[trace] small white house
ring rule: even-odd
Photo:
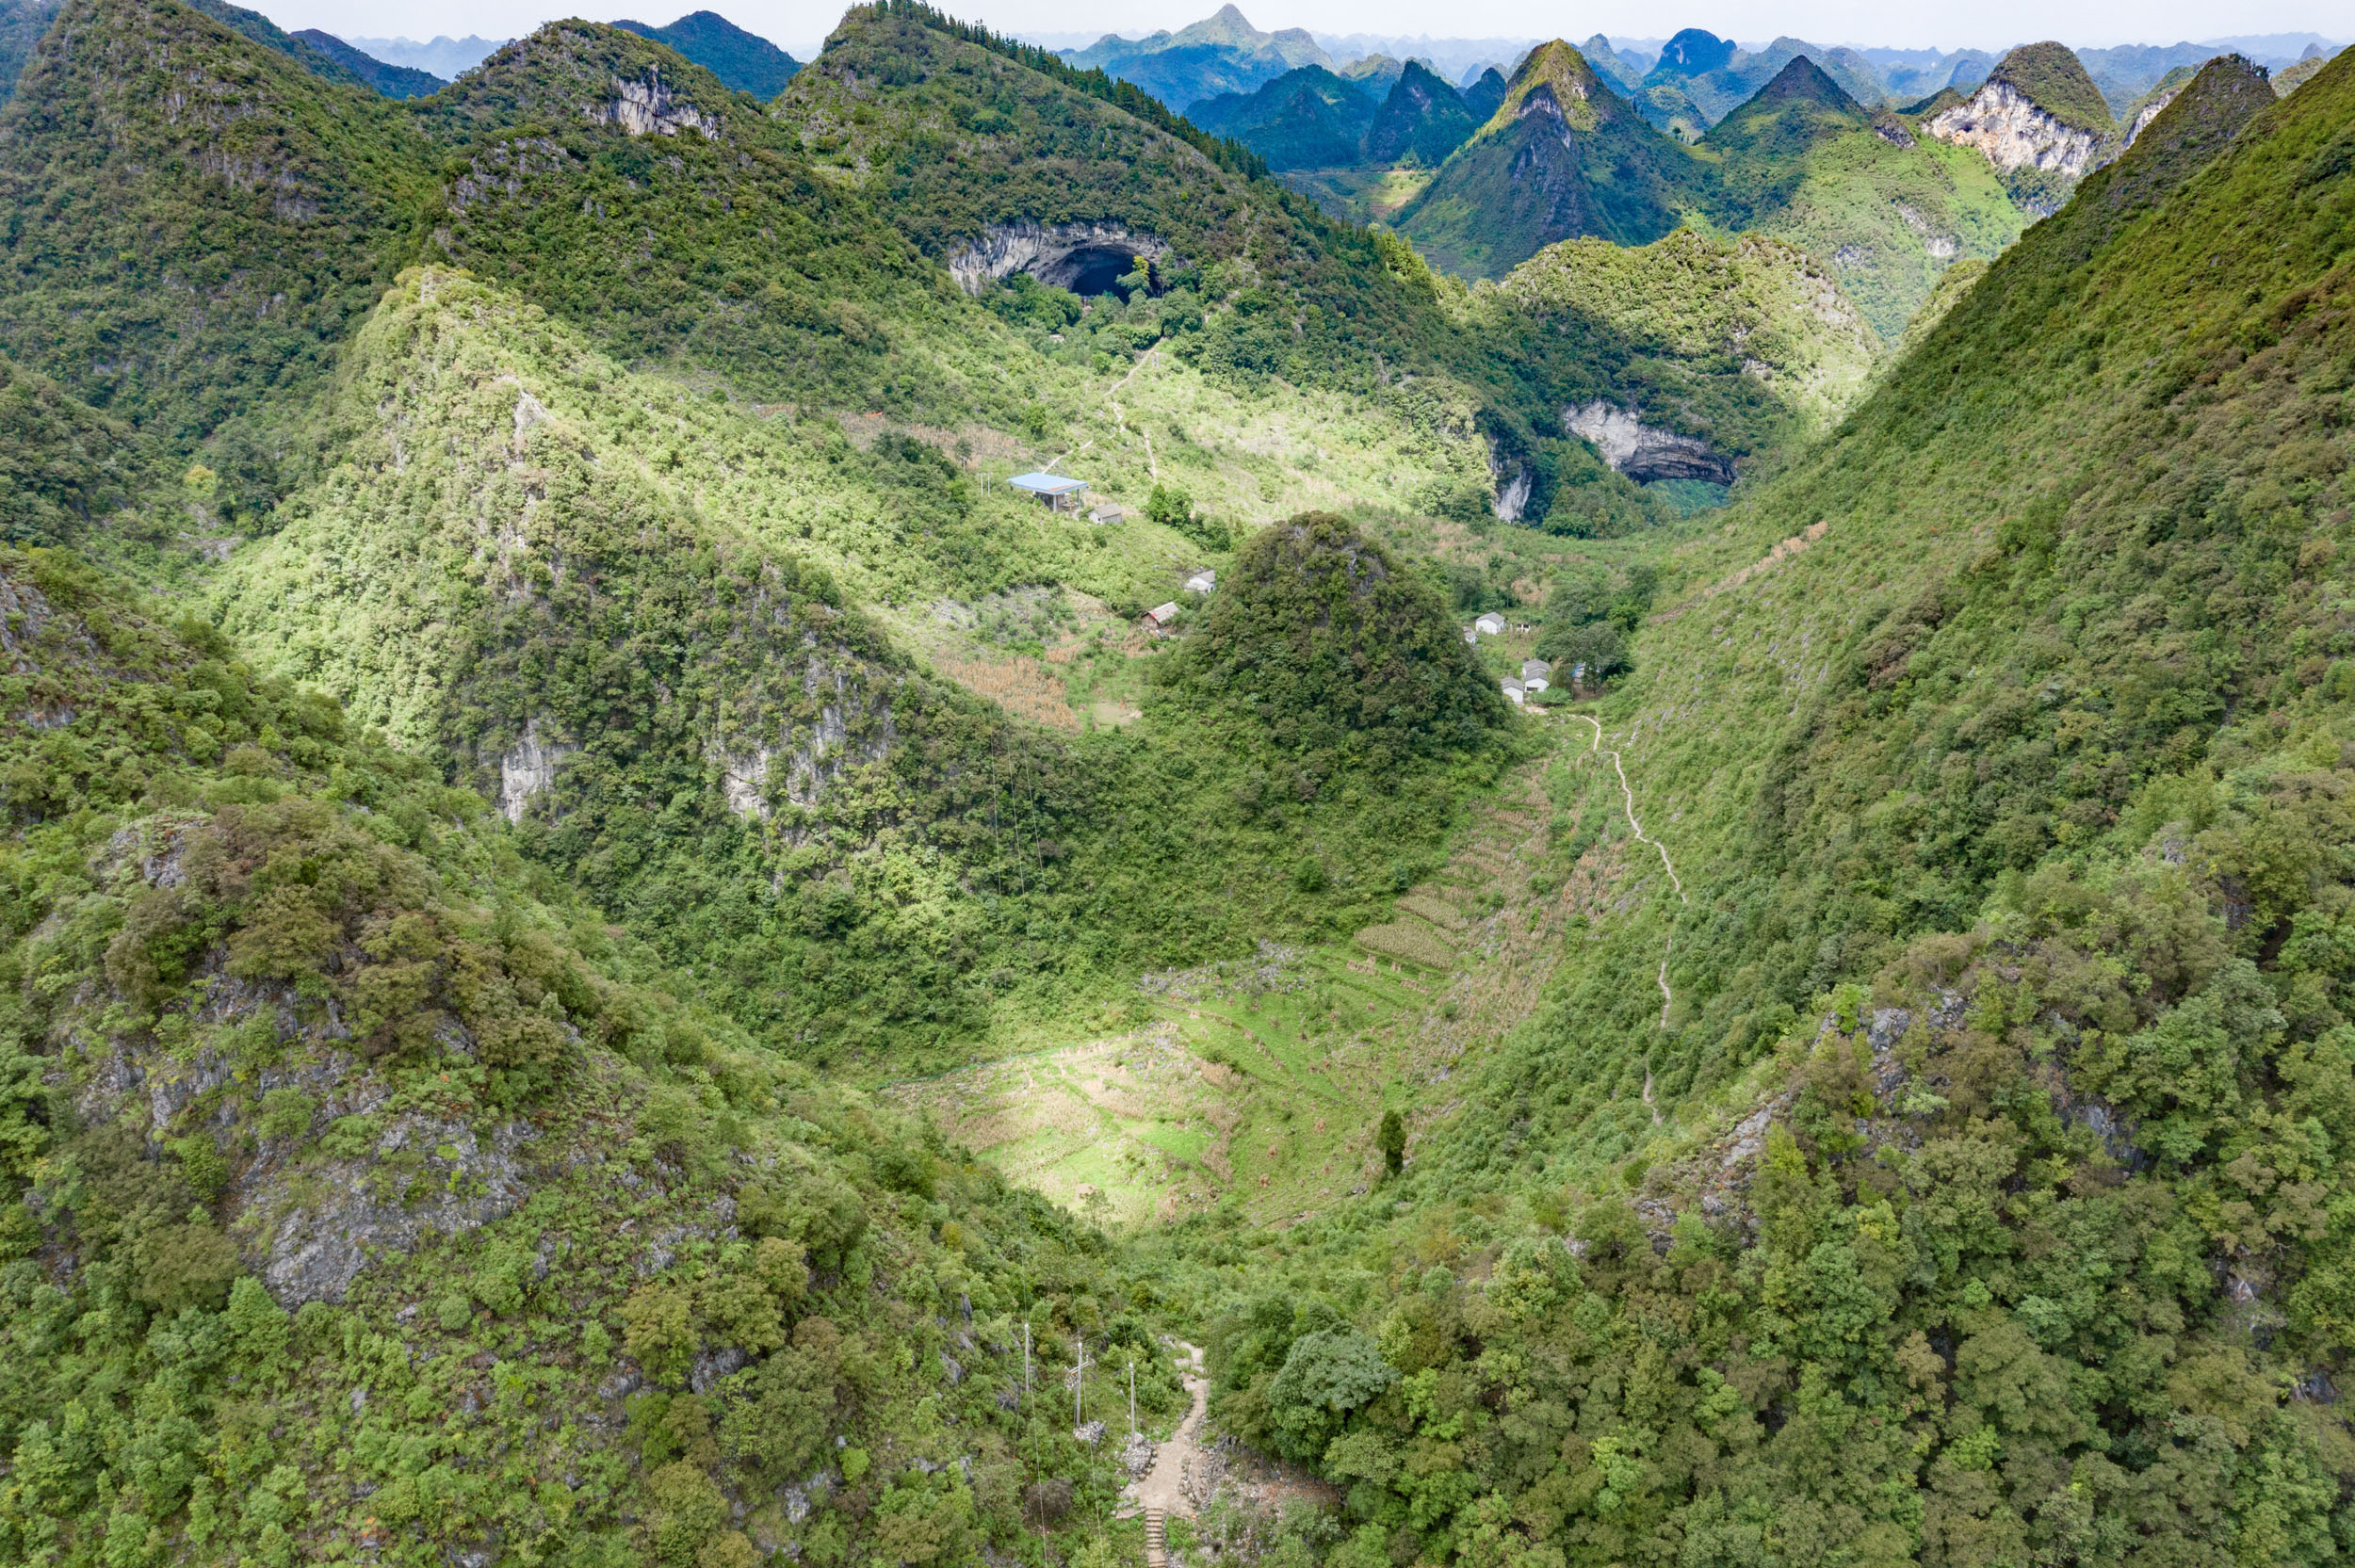
[[[1185,590],[1192,593],[1207,595],[1213,591],[1215,585],[1215,571],[1206,569],[1189,577],[1184,584]]]
[[[1525,703],[1526,689],[1522,682],[1507,677],[1502,680],[1501,688],[1504,697],[1516,705],[1520,705]]]
[[[1478,633],[1474,629],[1467,627],[1462,632],[1463,639],[1468,645],[1476,646],[1478,641]]]
[[[1545,679],[1551,674],[1551,665],[1547,661],[1536,658],[1523,660],[1520,669],[1521,677],[1526,682]]]
[[[1126,515],[1120,507],[1113,505],[1106,505],[1096,508],[1090,515],[1090,522],[1099,525],[1114,525],[1122,523]]]
[[[1503,634],[1506,628],[1506,622],[1502,616],[1494,612],[1489,612],[1479,617],[1474,623],[1475,630],[1481,635],[1497,636]]]
[[[1525,681],[1524,686],[1527,692],[1533,694],[1549,689],[1549,683],[1544,677],[1532,677]]]

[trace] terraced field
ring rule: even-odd
[[[1512,775],[1493,798],[1475,804],[1445,865],[1397,899],[1390,919],[1346,942],[1307,950],[1266,945],[1254,957],[1145,978],[1156,1017],[1150,1026],[885,1089],[887,1099],[932,1115],[948,1134],[1014,1178],[1110,1223],[1167,1219],[1231,1198],[1260,1222],[1293,1220],[1372,1182],[1380,1168],[1370,1136],[1385,1109],[1399,1108],[1416,1130],[1448,1110],[1466,1051],[1502,1040],[1534,1014],[1566,937],[1630,907],[1658,861],[1630,857],[1608,757],[1591,752],[1584,726],[1564,724],[1560,748]]]

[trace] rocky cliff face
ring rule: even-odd
[[[2103,160],[2109,138],[2091,130],[2071,125],[2051,113],[2009,83],[1990,79],[1967,101],[1937,114],[1925,128],[1930,134],[1952,143],[1977,148],[1996,169],[2006,171],[2027,168],[2078,179]]]
[[[1069,288],[1088,281],[1080,276],[1094,263],[1165,265],[1177,259],[1169,244],[1152,235],[1137,233],[1115,221],[1085,221],[1049,225],[1025,220],[988,226],[982,234],[955,248],[945,263],[953,279],[967,294],[977,294],[989,283],[1024,271],[1051,285]],[[1081,287],[1080,292],[1101,292]]]
[[[1736,477],[1734,461],[1712,449],[1705,442],[1643,422],[1637,411],[1599,399],[1563,411],[1565,429],[1590,442],[1612,468],[1640,482],[1674,478],[1698,479],[1730,486]]]

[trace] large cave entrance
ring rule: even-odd
[[[1133,291],[1121,281],[1138,267],[1138,251],[1115,245],[1093,244],[1075,249],[1050,260],[1043,259],[1032,270],[1040,281],[1086,298],[1113,294],[1125,302]],[[1146,267],[1147,292],[1159,292],[1149,262]]]

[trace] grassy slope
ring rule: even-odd
[[[1756,97],[1720,121],[1699,145],[1702,154],[1715,155],[1713,220],[1724,229],[1774,234],[1804,247],[1834,274],[1885,343],[1894,343],[1955,259],[1990,260],[2019,236],[2023,217],[1984,158],[1931,138],[1912,136],[1892,118],[1870,115],[1810,64],[1796,59]]]
[[[1797,243],[1838,278],[1883,341],[1893,343],[1953,259],[1990,259],[2018,235],[2022,215],[1986,163],[1874,118],[1815,65],[1795,57],[1754,97],[1723,116],[1691,152],[1661,136],[1625,129],[1644,142],[1615,162],[1603,160],[1598,140],[1592,169],[1584,175],[1554,168],[1561,154],[1553,142],[1533,141],[1526,165],[1512,162],[1530,132],[1501,114],[1401,215],[1403,229],[1445,266],[1498,275],[1545,244],[1572,235],[1597,234],[1621,245],[1648,237],[1681,218],[1727,233],[1762,232]],[[1616,96],[1596,99],[1597,126],[1628,119]]]
[[[1192,1255],[1220,1265],[1224,1410],[1263,1442],[1324,1454],[1328,1475],[1353,1488],[1351,1551],[1542,1544],[1593,1562],[1670,1535],[1730,1554],[1807,1536],[1892,1559],[2021,1557],[2046,1547],[2102,1562],[2225,1541],[2290,1561],[2316,1552],[2345,1525],[2355,1456],[2342,1415],[2283,1396],[2310,1367],[2336,1380],[2349,1351],[2342,1174],[2324,1150],[2355,1134],[2335,932],[2355,832],[2343,807],[2351,686],[2344,669],[2353,69],[2341,64],[2265,111],[2203,172],[2135,154],[2005,255],[1819,453],[1735,511],[1719,537],[1686,550],[1683,597],[1643,634],[1644,671],[1600,713],[1635,810],[1673,855],[1689,904],[1648,854],[1599,940],[1567,962],[1550,1015],[1436,1107],[1421,1157],[1373,1214],[1354,1211],[1252,1253],[1212,1218],[1197,1223]],[[1275,1376],[1313,1317],[1255,1306],[1289,1254],[1288,1285],[1324,1280],[1342,1314],[1410,1381],[1336,1431]],[[2194,134],[2203,113],[2231,117],[2229,74],[2170,107],[2152,158],[2219,138]],[[1471,1472],[1468,1487],[1436,1485],[1435,1446]],[[1815,521],[1828,530],[1798,550],[1767,547]],[[1566,1227],[1584,1262],[1564,1266],[1554,1238]]]
[[[1031,1320],[1051,1370],[1063,1333],[1126,1333],[1147,1410],[1170,1411],[1176,1391],[1090,1236],[850,1094],[764,1054],[642,949],[559,890],[425,764],[354,735],[333,703],[252,673],[202,623],[175,628],[66,557],[0,557],[10,625],[6,732],[8,1030],[0,1053],[1,1271],[12,1353],[0,1382],[0,1549],[13,1561],[97,1562],[137,1552],[317,1561],[357,1551],[405,1562],[482,1548],[622,1563],[661,1557],[744,1562],[790,1540],[822,1561],[867,1543],[919,1561],[1024,1537],[1015,1492],[1045,1469],[1108,1491],[1107,1467],[1066,1439],[1023,1432],[994,1396],[1021,1382],[1018,1319]],[[333,1268],[338,1233],[384,1248],[351,1278]],[[931,1479],[911,1463],[963,1454],[973,1467]],[[820,1504],[794,1520],[778,1502],[788,1482]]]

